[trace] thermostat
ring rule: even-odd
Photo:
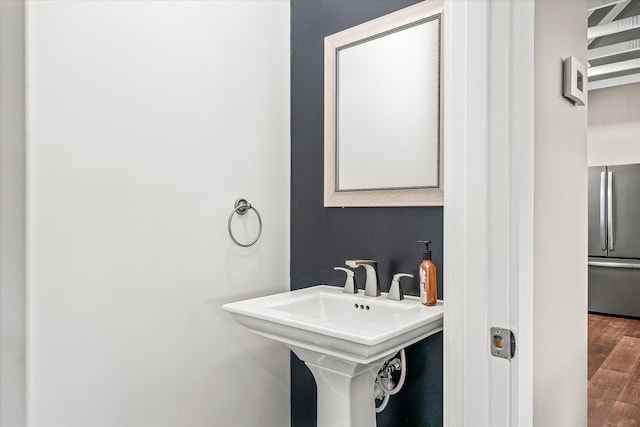
[[[584,106],[586,99],[587,77],[585,70],[585,68],[575,57],[571,56],[564,60],[564,74],[563,95],[572,101],[575,105]]]

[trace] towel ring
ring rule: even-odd
[[[259,213],[246,199],[241,198],[235,201],[234,208],[229,216],[228,223],[228,231],[231,238],[238,246],[245,247],[249,247],[253,245],[257,242],[261,235],[262,231],[262,222],[261,217]],[[245,215],[249,210],[253,210],[257,217],[259,224],[259,229],[257,235],[253,241],[247,244],[241,243],[235,239],[232,231],[231,224],[234,214]]]

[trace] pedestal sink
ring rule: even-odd
[[[374,395],[374,380],[383,362],[401,349],[441,330],[443,323],[443,304],[440,300],[435,307],[423,306],[418,298],[409,296],[400,301],[387,300],[385,292],[379,297],[366,297],[361,291],[357,294],[345,294],[340,287],[320,285],[312,287],[223,305],[223,309],[231,313],[235,320],[255,333],[286,344],[310,369],[316,381],[318,401],[318,427],[371,427],[376,425]]]

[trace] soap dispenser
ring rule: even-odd
[[[431,251],[429,248],[430,241],[419,241],[417,242],[425,244],[425,249],[423,255],[423,260],[419,266],[419,270],[420,284],[419,288],[421,303],[427,306],[434,306],[437,302],[437,278],[436,267],[431,258]]]

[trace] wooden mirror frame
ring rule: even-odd
[[[324,207],[437,206],[444,205],[443,166],[443,140],[443,47],[442,28],[443,0],[428,0],[376,19],[325,37],[324,44],[324,187]],[[440,39],[439,114],[439,188],[386,189],[377,190],[337,191],[336,186],[336,86],[337,76],[336,59],[338,50],[342,47],[408,26],[440,14]]]

